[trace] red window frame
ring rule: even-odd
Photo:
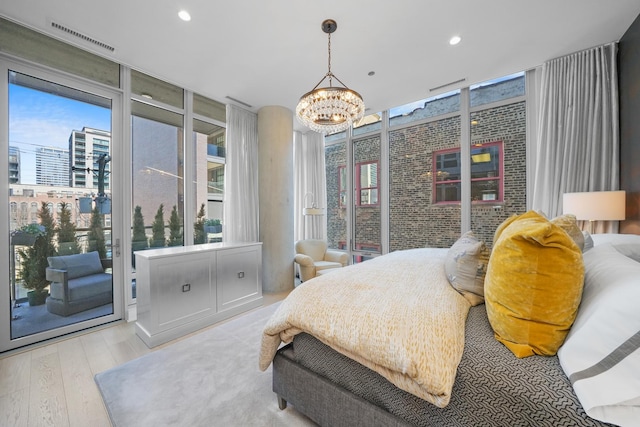
[[[355,179],[355,189],[357,195],[356,206],[367,207],[380,206],[380,190],[379,171],[380,173],[379,161],[375,160],[374,161],[360,162],[355,164],[355,170],[357,171]],[[361,180],[360,167],[364,165],[369,165],[374,163],[376,166],[376,186],[368,187],[362,187]],[[339,200],[339,206],[342,208],[346,207],[346,182],[343,183],[343,175],[346,181],[346,166],[338,166]],[[362,203],[361,196],[361,190],[376,190],[377,194],[376,201],[375,203]]]
[[[338,166],[338,181],[339,187],[338,196],[339,200],[338,200],[340,208],[345,208],[346,206],[347,195],[346,174],[346,166]],[[344,183],[343,180],[343,174],[344,176]]]
[[[377,244],[356,244],[356,248],[355,251],[361,251],[365,248],[365,252],[369,252],[379,254],[381,254],[381,245]],[[355,263],[359,263],[367,260],[372,258],[364,255],[352,255]],[[346,251],[348,250],[346,241],[340,241],[338,244],[338,249]]]
[[[495,170],[498,175],[483,177],[471,178],[471,183],[478,183],[484,181],[497,181],[498,185],[495,191],[490,191],[487,199],[480,199],[472,200],[472,203],[488,204],[497,203],[502,203],[504,195],[504,149],[502,140],[493,142],[473,145],[471,148],[471,155],[474,156],[474,150],[478,150],[489,147],[498,147],[498,164]],[[457,153],[457,167],[459,172],[461,164],[460,147],[457,148],[434,151],[432,155],[432,169],[433,173],[432,190],[432,203],[440,205],[449,204],[459,204],[461,201],[459,197],[457,200],[450,200],[438,201],[438,185],[455,184],[461,183],[461,179],[443,180],[438,181],[438,177],[445,173],[444,168],[438,169],[438,157],[446,154]]]

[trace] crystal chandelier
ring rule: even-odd
[[[356,123],[363,117],[365,109],[363,99],[357,92],[346,87],[331,71],[331,35],[337,28],[337,23],[329,18],[322,23],[322,29],[328,36],[328,72],[312,90],[301,97],[296,108],[296,114],[300,122],[314,131],[324,134],[341,132]],[[318,88],[328,77],[330,86]],[[335,87],[331,85],[334,78],[343,87]]]

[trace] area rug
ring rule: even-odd
[[[284,410],[279,410],[276,397],[271,388],[271,368],[262,373],[258,368],[258,359],[262,329],[279,304],[273,304],[192,336],[167,347],[96,375],[95,380],[101,393],[112,423],[116,427],[202,426],[311,426],[315,424],[289,406]]]

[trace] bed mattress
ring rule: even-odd
[[[285,357],[336,384],[353,394],[411,424],[421,426],[473,426],[486,425],[511,427],[524,426],[602,426],[608,425],[588,417],[582,408],[556,357],[534,356],[522,359],[515,358],[512,353],[495,339],[487,318],[485,305],[471,307],[466,325],[464,354],[458,369],[450,403],[444,408],[439,408],[411,394],[399,389],[378,374],[339,353],[307,334],[298,334],[293,341],[292,350],[287,350]]]

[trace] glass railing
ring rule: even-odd
[[[208,144],[207,147],[207,155],[212,156],[221,157],[225,157],[225,147],[213,145],[214,144]]]

